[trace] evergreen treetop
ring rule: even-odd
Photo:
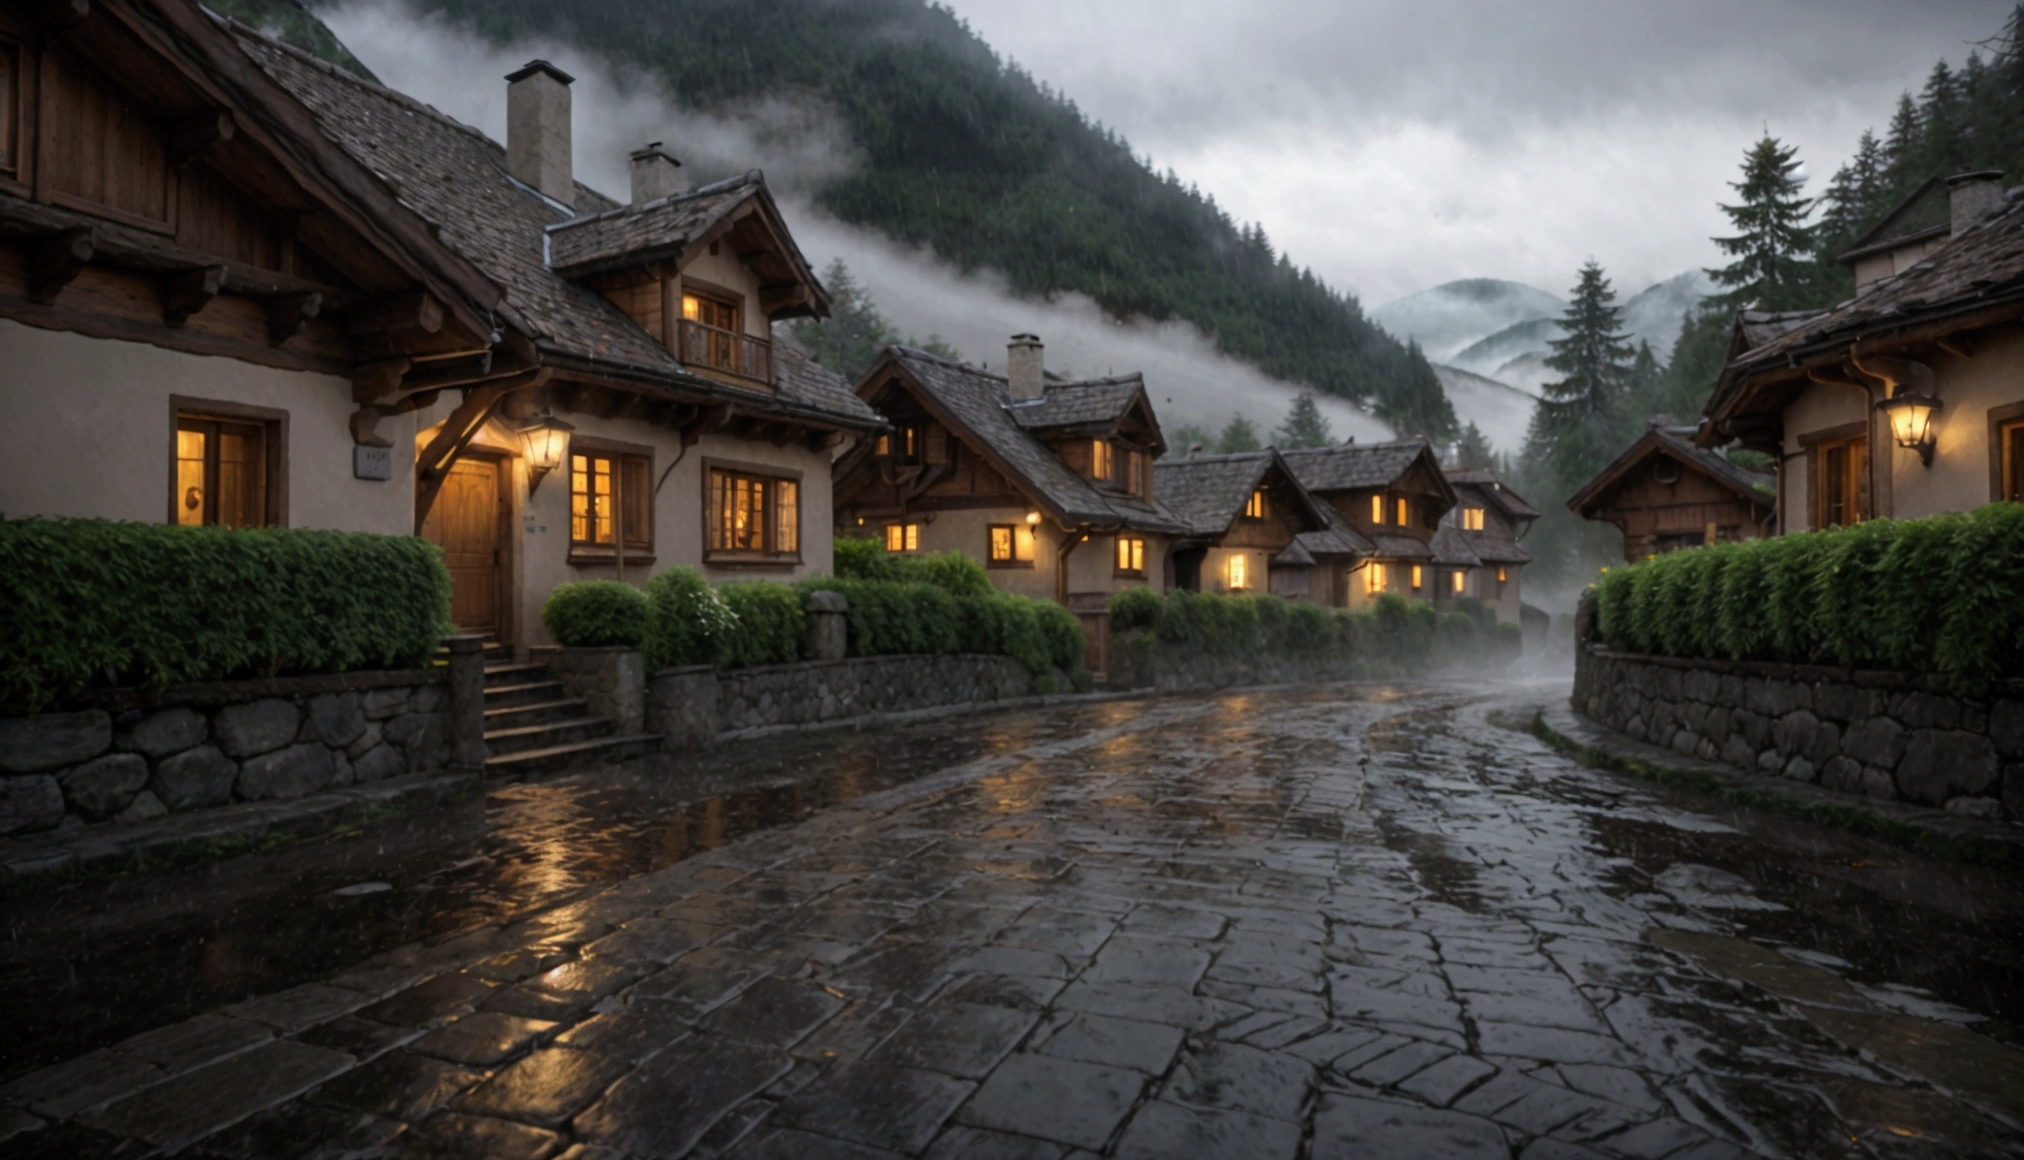
[[[1706,271],[1726,291],[1715,298],[1722,309],[1790,310],[1814,305],[1816,282],[1814,230],[1806,223],[1813,203],[1801,195],[1793,174],[1799,165],[1796,149],[1767,134],[1746,153],[1741,180],[1730,184],[1739,196],[1739,203],[1719,205],[1738,233],[1713,239],[1720,251],[1734,259],[1729,265]]]
[[[1230,454],[1261,450],[1261,445],[1255,425],[1239,413],[1233,413],[1217,440],[1216,452]]]
[[[1333,440],[1329,422],[1321,412],[1311,391],[1302,391],[1296,398],[1286,419],[1274,434],[1275,445],[1282,449],[1291,449],[1321,447],[1331,444]]]

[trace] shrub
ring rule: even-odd
[[[1464,612],[1451,611],[1437,614],[1435,642],[1442,659],[1448,661],[1460,660],[1479,653],[1483,635],[1476,619]]]
[[[1165,600],[1157,593],[1146,587],[1134,587],[1114,595],[1109,604],[1111,627],[1114,632],[1156,628],[1165,608]]]
[[[736,618],[736,628],[716,640],[715,663],[730,668],[786,663],[799,659],[805,619],[804,594],[793,586],[766,581],[727,582],[716,589],[717,595]]]
[[[647,631],[643,645],[644,661],[650,671],[673,666],[714,663],[721,645],[736,629],[739,621],[720,595],[694,568],[679,566],[654,575],[644,587],[649,609]]]
[[[1213,654],[1234,655],[1255,650],[1258,645],[1259,610],[1253,598],[1179,590],[1170,593],[1156,629],[1158,639],[1171,644],[1187,644]]]
[[[1852,527],[1677,552],[1605,574],[1598,583],[1599,636],[1611,645],[1628,651],[1885,668],[1943,675],[1959,692],[1978,692],[1998,677],[2024,671],[2024,505],[1993,504],[1971,513],[1902,521],[1879,520]]]
[[[646,639],[648,604],[645,594],[635,587],[613,580],[594,580],[563,583],[551,591],[540,612],[544,624],[560,644],[573,647],[640,647]]]
[[[836,579],[897,583],[929,583],[957,596],[987,595],[994,590],[981,564],[959,552],[947,551],[920,555],[887,553],[882,544],[874,540],[844,539],[836,541]]]
[[[166,526],[113,521],[32,518],[0,521],[0,701],[32,711],[100,686],[136,683],[157,687],[196,681],[427,664],[449,630],[450,579],[438,548],[419,538],[312,530]]]

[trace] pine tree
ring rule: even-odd
[[[1255,451],[1261,448],[1257,429],[1251,422],[1240,414],[1234,413],[1218,437],[1216,449],[1219,453],[1228,454]]]
[[[1329,422],[1317,406],[1313,392],[1303,390],[1296,398],[1286,419],[1274,435],[1275,446],[1284,449],[1323,447],[1333,442]]]
[[[1452,466],[1462,470],[1475,470],[1494,469],[1498,466],[1497,459],[1486,437],[1472,420],[1467,423],[1450,456]]]
[[[1920,98],[1919,112],[1921,168],[1929,174],[1954,173],[1964,169],[1967,155],[1962,120],[1964,102],[1961,79],[1942,59],[1934,64]]]
[[[1212,452],[1216,447],[1216,439],[1206,430],[1196,424],[1185,424],[1174,430],[1168,440],[1168,455],[1187,455],[1193,449],[1198,447]]]
[[[1569,494],[1618,452],[1617,437],[1623,425],[1622,407],[1630,394],[1633,356],[1612,287],[1600,265],[1591,259],[1582,269],[1561,323],[1563,337],[1550,341],[1552,352],[1545,364],[1565,377],[1544,386],[1544,396],[1535,409],[1527,456],[1549,465],[1552,478]]]
[[[1885,176],[1885,157],[1882,145],[1871,130],[1865,130],[1858,142],[1856,154],[1837,171],[1820,200],[1822,214],[1816,229],[1817,254],[1825,263],[1845,250],[1880,217],[1885,207],[1881,205]]]
[[[854,382],[872,367],[885,345],[898,341],[898,336],[874,304],[867,289],[858,282],[841,259],[834,260],[825,271],[822,279],[831,296],[831,317],[822,320],[810,319],[795,322],[790,333],[813,352],[816,361]],[[941,341],[931,335],[930,342]]]
[[[1910,93],[1905,91],[1901,96],[1889,124],[1883,146],[1885,161],[1885,198],[1893,202],[1900,200],[1929,175],[1920,168],[1922,157],[1922,137],[1917,108]]]
[[[1738,232],[1734,236],[1713,238],[1719,250],[1735,259],[1727,266],[1706,271],[1726,291],[1713,299],[1722,310],[1787,310],[1815,306],[1819,287],[1812,260],[1815,248],[1814,231],[1805,223],[1813,203],[1800,195],[1791,174],[1798,167],[1797,150],[1766,134],[1746,153],[1741,180],[1730,185],[1740,196],[1740,204],[1719,206]]]

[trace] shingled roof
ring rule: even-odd
[[[1145,395],[1142,375],[1135,374],[1084,381],[1046,383],[1042,397],[1035,400],[1014,402],[1010,406],[1014,419],[1022,428],[1052,436],[1110,431]]]
[[[1319,505],[1328,522],[1328,527],[1322,530],[1302,533],[1296,536],[1296,543],[1314,557],[1352,558],[1366,558],[1375,554],[1376,546],[1349,524],[1332,505],[1324,503]]]
[[[1300,487],[1278,452],[1270,448],[1255,452],[1212,455],[1158,461],[1154,466],[1155,490],[1159,502],[1195,534],[1209,536],[1225,535],[1241,514],[1251,494],[1263,484],[1276,467],[1289,485],[1285,490],[1298,497],[1300,515],[1307,531],[1326,531],[1329,523],[1324,507]]]
[[[1428,545],[1434,564],[1461,567],[1478,567],[1484,562],[1461,530],[1444,525],[1436,530]]]
[[[1455,469],[1443,471],[1451,485],[1470,487],[1505,514],[1508,518],[1529,520],[1538,518],[1541,513],[1515,492],[1493,471],[1486,469]]]
[[[1588,511],[1632,469],[1654,455],[1667,455],[1699,471],[1756,505],[1768,508],[1775,504],[1777,477],[1751,471],[1733,462],[1721,453],[1699,447],[1690,441],[1695,428],[1653,426],[1637,441],[1566,501],[1569,509],[1588,518]]]
[[[552,270],[543,257],[551,227],[622,209],[617,203],[578,181],[574,187],[575,215],[508,176],[503,145],[417,100],[332,66],[236,22],[226,24],[251,58],[314,114],[326,135],[395,190],[405,205],[426,220],[444,244],[480,269],[505,291],[495,310],[502,321],[533,338],[546,356],[582,362],[601,372],[735,399],[748,410],[804,413],[853,426],[874,426],[879,418],[850,391],[848,383],[827,371],[798,369],[791,390],[784,382],[778,394],[733,386],[688,372],[669,350],[603,296]],[[587,252],[601,252],[609,243],[594,231],[585,234]],[[764,184],[755,172],[738,180],[743,191]],[[698,190],[700,202],[714,197]]]
[[[1318,495],[1351,490],[1386,487],[1405,475],[1416,462],[1425,461],[1432,477],[1445,493],[1452,506],[1453,491],[1440,469],[1428,440],[1421,436],[1410,439],[1381,443],[1340,445],[1318,448],[1288,450],[1281,453],[1303,487]]]
[[[949,428],[975,442],[996,467],[1064,525],[1118,526],[1169,535],[1185,534],[1187,526],[1159,504],[1100,488],[1064,463],[1047,444],[1018,421],[1006,378],[908,346],[894,345],[887,348],[880,365],[890,364],[918,389],[923,404],[938,415]],[[1047,392],[1076,388],[1082,384],[1048,384]],[[866,382],[879,378],[876,367]]]

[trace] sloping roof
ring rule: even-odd
[[[505,290],[495,311],[509,324],[532,337],[544,351],[588,362],[613,373],[634,375],[695,391],[741,399],[741,405],[764,410],[770,400],[784,410],[807,410],[857,426],[877,419],[839,380],[804,377],[794,391],[777,394],[735,387],[688,373],[676,357],[610,301],[550,269],[543,257],[548,227],[572,220],[572,214],[509,176],[503,145],[406,95],[362,79],[234,22],[229,27],[256,64],[310,108],[326,135],[395,190],[404,204],[426,220],[444,244],[469,261]],[[574,195],[578,217],[621,208],[610,199],[578,181]]]
[[[1532,560],[1530,553],[1516,539],[1507,532],[1492,529],[1476,530],[1457,530],[1479,559],[1486,564],[1525,564]]]
[[[1736,329],[1731,352],[1732,358],[1750,350],[1756,349],[1806,324],[1826,312],[1825,308],[1784,312],[1738,311],[1735,324]]]
[[[1315,558],[1296,537],[1287,547],[1270,559],[1270,563],[1277,567],[1313,567],[1316,562]]]
[[[708,231],[744,202],[764,189],[761,176],[756,170],[682,194],[673,195],[638,206],[621,206],[558,221],[547,227],[551,240],[551,265],[557,271],[572,277],[602,269],[619,260],[629,265],[679,255],[693,239]]]
[[[1161,504],[1197,535],[1224,535],[1243,510],[1250,495],[1262,485],[1276,467],[1301,501],[1301,521],[1311,531],[1321,531],[1329,525],[1324,508],[1301,488],[1277,451],[1269,448],[1262,451],[1158,460],[1154,466],[1155,494]]]
[[[1465,535],[1459,529],[1443,526],[1436,530],[1429,544],[1434,564],[1469,567],[1479,566],[1484,562],[1475,551]]]
[[[1695,469],[1756,505],[1768,508],[1775,505],[1775,476],[1750,471],[1717,452],[1699,447],[1688,440],[1695,428],[1655,426],[1567,500],[1567,508],[1587,518],[1587,510],[1613,489],[1628,472],[1654,455],[1667,455]]]
[[[1006,475],[1065,524],[1117,525],[1165,534],[1184,534],[1188,527],[1162,506],[1132,496],[1100,489],[1061,460],[1045,443],[1015,420],[1006,378],[913,348],[894,344],[887,348],[880,365],[891,364],[922,392],[923,400],[952,430],[975,441]],[[878,381],[876,367],[864,383]]]
[[[1835,261],[1846,263],[1874,251],[1892,249],[1922,238],[1944,236],[1950,224],[1950,202],[1943,177],[1934,176],[1923,182],[1904,198],[1869,230],[1855,240]]]
[[[1730,437],[1727,421],[1740,415],[1782,410],[1785,398],[1757,396],[1761,387],[1773,384],[1804,384],[1809,370],[1837,370],[1849,346],[1858,339],[1877,341],[1881,334],[1917,326],[1923,339],[1942,338],[1954,328],[1974,328],[2024,312],[2024,204],[2013,191],[2004,210],[1969,227],[1902,272],[1870,284],[1861,295],[1795,324],[1735,357],[1724,370],[1704,410],[1712,423],[1701,432],[1700,441],[1714,443]]]
[[[1301,533],[1294,538],[1306,551],[1317,557],[1348,557],[1367,558],[1377,551],[1371,541],[1351,526],[1331,504],[1321,503],[1320,507],[1328,522],[1328,528],[1317,531]]]
[[[1515,519],[1537,519],[1541,513],[1500,479],[1495,472],[1487,469],[1457,469],[1444,471],[1452,486],[1469,488],[1502,511],[1507,517]]]
[[[1142,375],[1134,374],[1097,380],[1046,383],[1041,399],[1010,403],[1012,414],[1020,427],[1037,431],[1111,425],[1117,422],[1144,393]]]
[[[1423,437],[1392,442],[1344,445],[1283,451],[1282,455],[1302,485],[1317,493],[1386,486],[1404,474],[1420,456],[1430,454],[1430,445]]]

